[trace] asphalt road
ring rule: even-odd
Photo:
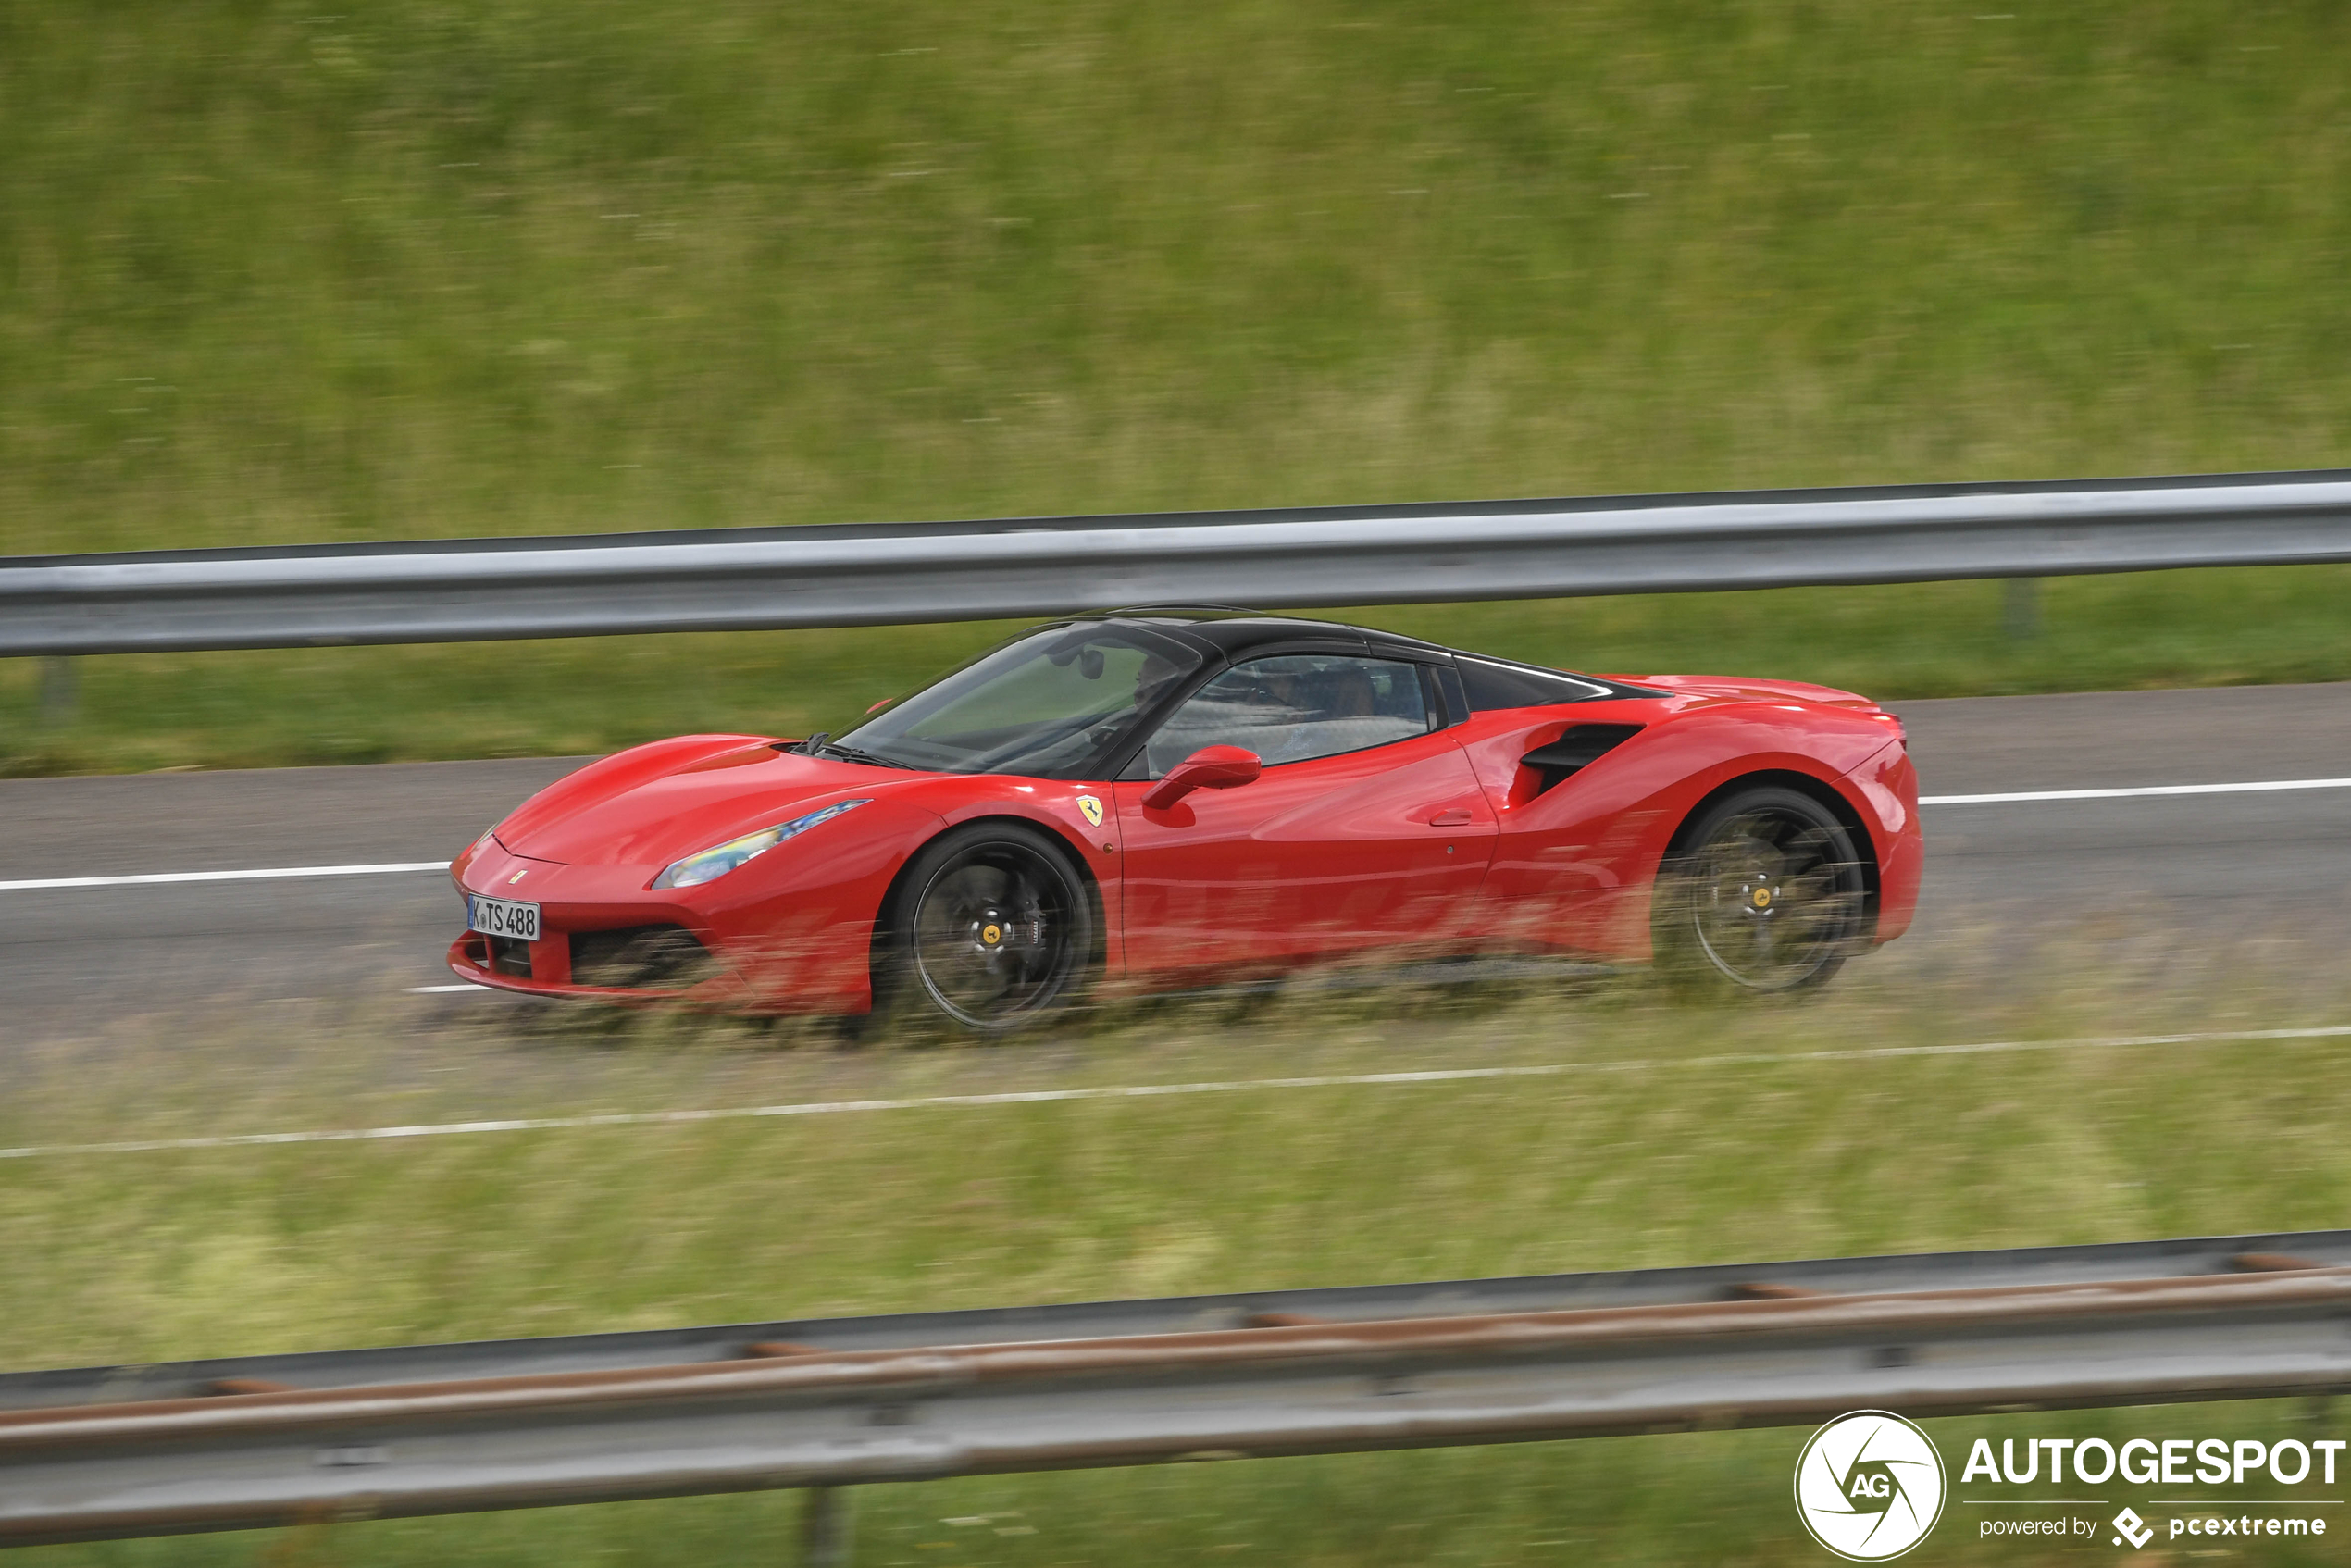
[[[1939,943],[1982,942],[1989,931],[2013,944],[2052,942],[2096,925],[2165,933],[2184,943],[2277,936],[2340,953],[2351,943],[2351,789],[1932,807],[1923,811],[1929,860],[1914,937],[1888,951],[1922,959]],[[1927,795],[1939,795],[2351,778],[2351,683],[1956,700],[1899,703]]]
[[[2351,789],[1931,807],[1927,889],[1917,930],[1893,952],[1916,959],[1990,929],[2035,942],[2115,914],[2194,941],[2282,928],[2341,950],[2351,927]],[[406,988],[449,982],[440,959],[460,919],[446,875],[427,872],[312,879],[0,891],[0,1033],[20,1037],[102,1027],[111,1019],[213,1002],[251,1006],[288,998],[382,997],[388,1006],[412,1005]],[[445,860],[526,795],[582,759],[526,760],[0,782],[0,882],[97,876]],[[1899,705],[1929,795],[2351,777],[2351,684],[1917,702]]]

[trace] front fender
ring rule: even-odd
[[[912,802],[885,796],[818,826],[703,887],[668,894],[695,912],[705,940],[740,977],[748,993],[776,1011],[855,1013],[871,1008],[870,947],[882,902],[899,870],[919,847],[948,826],[938,814]]]

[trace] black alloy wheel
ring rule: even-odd
[[[1669,978],[1686,989],[1714,992],[1785,992],[1824,982],[1856,951],[1866,931],[1866,877],[1850,832],[1823,804],[1805,793],[1781,787],[1756,787],[1736,792],[1708,808],[1662,873],[1658,899],[1657,957]]]
[[[1077,989],[1094,952],[1095,920],[1091,891],[1068,854],[1039,831],[1012,823],[979,823],[948,832],[926,846],[909,865],[892,916],[877,1005],[912,1005],[976,1033],[995,1035],[1017,1030],[1067,1002]]]

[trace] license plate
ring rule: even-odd
[[[535,903],[504,901],[472,895],[468,900],[468,928],[477,933],[531,941],[540,940],[541,933],[541,906]]]

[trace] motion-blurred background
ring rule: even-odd
[[[0,555],[469,535],[2332,467],[2351,446],[2351,10],[2332,0],[1201,0],[1185,5],[510,0],[0,0]],[[2226,1232],[2342,1224],[2351,1093],[2335,1038],[2248,1041],[2241,1032],[2345,1022],[2345,790],[1965,811],[1929,820],[1929,904],[1918,932],[1809,1002],[1722,1014],[1669,1005],[1637,984],[1323,994],[1145,1007],[993,1051],[866,1050],[722,1022],[537,1014],[422,991],[460,917],[439,877],[6,893],[0,906],[0,1151],[305,1128],[1485,1064],[1560,1066],[1541,1078],[0,1161],[0,1364],[11,1368],[1135,1295]],[[464,767],[0,782],[0,879],[443,858],[572,756],[695,728],[777,733],[905,687],[1001,634],[968,626],[92,659],[44,716],[33,660],[0,661],[0,773],[25,776],[505,757]],[[2069,579],[2044,584],[2038,625],[2009,627],[1998,583],[1379,609],[1362,618],[1486,651],[1588,670],[1715,670],[1827,681],[1901,703],[1933,792],[2341,777],[2345,689],[2059,696],[1923,707],[1910,699],[2351,679],[2351,566]],[[1786,1500],[1796,1437],[1761,1432],[864,1488],[859,1562],[1817,1563]],[[26,1552],[27,1568],[457,1562],[529,1568],[782,1561],[794,1504],[767,1495]],[[1996,1435],[2288,1430],[2271,1407],[2005,1422]],[[1856,1060],[1836,1052],[2023,1040],[2059,1049]],[[1992,1561],[1948,1524],[1919,1561]]]
[[[49,0],[0,13],[0,554],[457,535],[2311,467],[2340,461],[2351,402],[2351,103],[2340,6],[2199,0],[1976,9],[1856,3],[993,5],[378,4],[334,15],[291,4],[100,6]],[[87,662],[74,722],[41,727],[30,666],[0,670],[0,770],[25,772],[591,751],[686,728],[793,728],[836,684],[879,695],[997,634],[964,629]],[[1757,667],[1900,696],[2351,675],[2333,613],[2345,576],[2320,571],[2056,584],[2034,646],[2000,636],[1996,585],[1388,613],[1402,627],[1584,668]]]

